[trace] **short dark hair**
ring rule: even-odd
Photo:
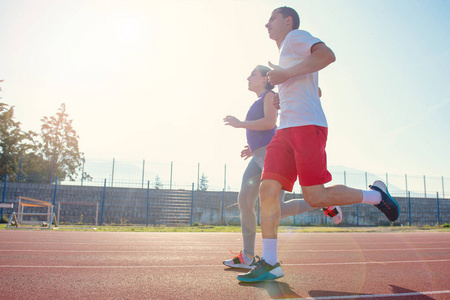
[[[271,71],[271,69],[269,67],[261,65],[259,65],[255,67],[256,71],[257,69],[263,77],[266,76],[269,71]],[[270,83],[268,80],[265,86],[265,89],[268,90],[273,90],[274,86],[270,84]]]
[[[299,28],[300,24],[300,19],[298,13],[292,8],[285,6],[284,7],[280,7],[274,10],[277,11],[285,18],[291,16],[293,21],[292,28],[294,30]]]

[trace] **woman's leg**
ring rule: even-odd
[[[255,156],[249,163],[244,173],[240,192],[238,198],[241,220],[241,226],[243,238],[243,250],[245,255],[251,258],[255,255],[255,241],[257,226],[256,214],[255,209],[255,204],[258,198],[259,188],[262,170],[255,161]]]
[[[284,201],[284,196],[285,192],[282,190],[280,193],[279,197],[281,212],[281,219],[282,219],[299,214],[316,209],[316,208],[311,207],[307,202],[302,199],[293,199],[289,201],[285,202]]]

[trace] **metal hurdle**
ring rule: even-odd
[[[54,206],[49,202],[41,200],[35,199],[19,196],[19,200],[18,211],[11,214],[9,221],[6,227],[7,229],[12,223],[14,221],[13,225],[19,228],[19,224],[37,225],[39,224],[48,225],[47,229],[50,229],[53,222],[55,218]],[[34,207],[43,208],[47,207],[47,213],[25,213],[25,207]],[[23,216],[46,216],[46,223],[41,221],[37,221],[23,220]]]

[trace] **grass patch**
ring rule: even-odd
[[[147,227],[143,226],[99,226],[96,231],[109,232],[241,232],[241,226],[222,226],[202,225],[198,225],[190,227],[191,226],[151,226]]]
[[[357,232],[402,232],[425,231],[450,232],[450,228],[442,225],[440,227],[436,226],[410,226],[397,226],[375,227],[356,227],[334,226],[279,226],[279,232],[281,233],[285,232],[294,233],[324,233]],[[232,232],[241,233],[241,226],[217,226],[196,224],[196,226],[148,226],[150,227],[132,225],[122,226],[116,225],[112,226],[108,225],[104,226],[100,226],[95,230],[102,232]],[[52,225],[52,229],[60,231],[93,231],[93,229],[86,228],[86,225],[77,227],[76,225],[71,225],[70,228],[61,227],[56,229]],[[6,229],[6,224],[0,224],[0,230]],[[36,226],[30,229],[42,230],[41,226]],[[260,233],[261,231],[259,226],[256,232]],[[10,227],[14,230],[16,227]]]

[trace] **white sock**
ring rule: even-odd
[[[378,205],[381,201],[382,200],[381,193],[377,192],[379,191],[371,190],[362,190],[363,196],[362,204],[363,203],[375,205]]]
[[[262,259],[264,259],[267,263],[271,265],[275,265],[278,261],[277,252],[277,239],[262,239],[263,248],[262,255]]]

